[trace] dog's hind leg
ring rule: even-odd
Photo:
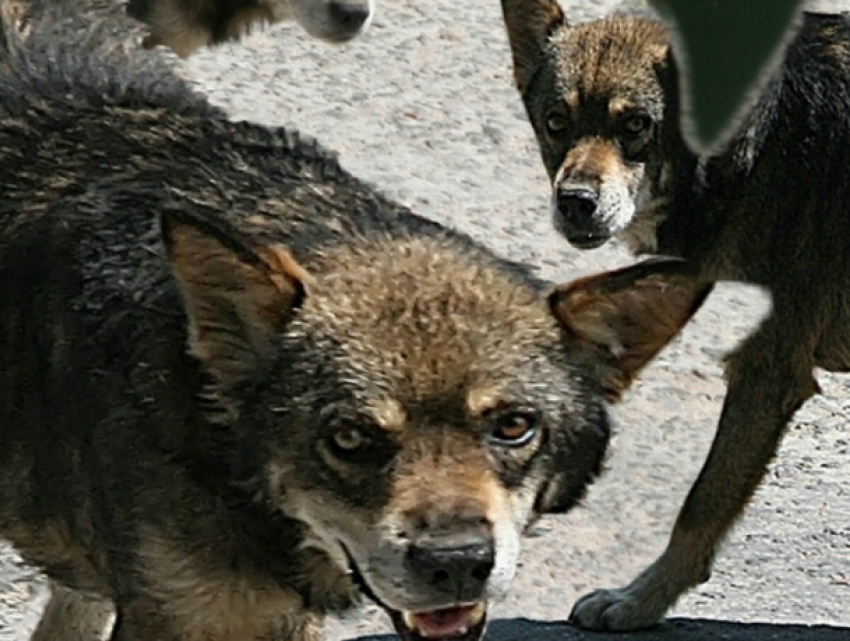
[[[100,641],[105,638],[113,615],[113,607],[109,601],[92,596],[51,581],[50,585],[51,595],[36,629],[31,637],[31,641]]]
[[[581,598],[574,606],[570,621],[581,627],[597,630],[627,631],[649,627],[658,622],[684,592],[709,578],[714,555],[725,534],[744,508],[762,479],[793,413],[818,390],[813,375],[814,340],[792,332],[800,328],[793,323],[784,324],[778,321],[775,313],[729,359],[729,388],[715,438],[705,463],[680,512],[667,547],[661,556],[629,585],[620,589],[596,591]]]

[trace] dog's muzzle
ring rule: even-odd
[[[584,187],[574,187],[563,186],[556,187],[553,202],[553,216],[556,229],[574,246],[581,249],[591,249],[599,247],[611,238],[611,233],[607,226],[599,220],[598,213],[599,200],[597,194],[594,190]]]
[[[487,584],[495,564],[495,546],[492,537],[469,533],[456,532],[437,535],[422,535],[409,545],[404,562],[408,579],[426,586],[439,600],[440,605],[432,609],[412,611],[395,610],[382,601],[357,569],[353,559],[348,557],[357,582],[364,593],[387,611],[402,641],[442,640],[447,641],[479,641],[483,636],[487,621]]]
[[[340,41],[344,41],[352,38],[361,32],[367,24],[371,15],[371,9],[369,4],[358,1],[344,0],[334,0],[329,5],[329,12],[332,22],[336,28],[337,36]]]

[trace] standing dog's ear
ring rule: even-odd
[[[686,271],[687,264],[681,259],[649,259],[629,267],[584,278],[557,288],[550,295],[551,308],[570,340],[590,348],[599,367],[599,378],[608,401],[617,401],[639,372],[681,329],[701,306],[713,287],[713,283],[698,281]]]
[[[277,246],[249,249],[232,234],[176,214],[161,215],[161,229],[170,264],[183,298],[188,324],[188,350],[199,360],[218,383],[228,387],[242,380],[272,354],[275,336],[282,331],[303,299],[310,277],[284,248]]]
[[[542,65],[549,37],[555,28],[567,23],[561,8],[555,0],[502,0],[503,16],[512,53],[514,74],[515,81],[521,95],[525,94],[528,85],[537,69]]]

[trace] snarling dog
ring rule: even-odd
[[[371,21],[374,10],[373,0],[128,0],[127,11],[129,15],[147,24],[151,31],[142,43],[147,49],[161,45],[169,47],[178,55],[185,58],[202,48],[240,39],[257,28],[286,20],[295,20],[312,36],[328,42],[339,43],[348,41],[365,32]]]
[[[650,18],[621,15],[571,26],[554,0],[503,0],[502,7],[511,47],[516,80],[552,183],[552,206],[556,227],[577,248],[594,248],[616,237],[637,254],[656,253],[686,258],[695,277],[706,282],[733,280],[764,286],[772,296],[771,315],[727,360],[728,391],[713,445],[702,470],[686,499],[664,553],[629,585],[621,589],[597,591],[582,598],[574,607],[572,620],[587,628],[621,630],[645,627],[658,621],[685,591],[707,579],[719,544],[758,486],[794,412],[817,391],[813,367],[840,372],[850,369],[850,225],[850,111],[850,24],[846,15],[807,14],[782,62],[727,148],[713,157],[695,156],[684,143],[680,125],[679,76],[665,26]]]
[[[291,131],[233,122],[180,80],[162,59],[102,37],[99,25],[80,31],[45,16],[29,21],[24,34],[4,23],[0,52],[0,532],[51,579],[54,593],[34,638],[55,641],[95,637],[107,607],[115,611],[112,641],[315,641],[323,614],[349,608],[363,593],[386,608],[403,638],[477,641],[483,633],[488,601],[506,593],[515,572],[522,533],[537,516],[573,508],[599,470],[609,436],[606,407],[698,308],[706,288],[681,271],[682,261],[659,261],[553,288],[517,264],[501,259],[466,236],[415,215],[345,172],[329,152]]]

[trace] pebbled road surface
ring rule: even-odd
[[[421,213],[463,229],[510,257],[538,265],[543,276],[560,280],[630,262],[617,247],[580,254],[553,233],[549,223],[547,183],[524,112],[512,84],[507,46],[497,0],[378,0],[379,10],[370,32],[357,41],[337,48],[308,39],[296,26],[281,25],[237,45],[201,53],[179,68],[236,118],[296,127],[340,152],[343,164]],[[490,641],[607,639],[611,636],[580,633],[562,623],[576,598],[593,588],[623,585],[661,551],[677,511],[706,454],[721,407],[724,388],[718,358],[751,330],[768,308],[768,298],[752,287],[723,285],[679,338],[651,365],[615,414],[617,430],[606,475],[592,488],[585,505],[568,516],[547,518],[526,543],[521,569],[510,598],[495,608]],[[721,551],[712,578],[682,600],[671,615],[679,618],[655,632],[625,636],[638,641],[659,637],[673,641],[696,639],[827,641],[850,638],[850,459],[850,378],[819,374],[824,393],[801,408],[761,490]],[[43,580],[0,541],[0,641],[26,640],[45,597]],[[390,631],[385,615],[371,606],[327,625],[327,641],[361,638]],[[563,1],[572,21],[598,16],[618,4],[612,0]],[[818,1],[816,9],[850,9],[850,0]]]

